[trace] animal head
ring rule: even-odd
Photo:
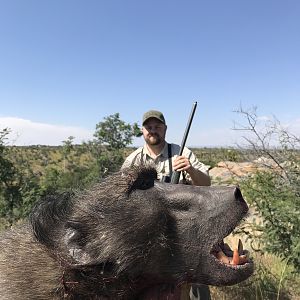
[[[113,277],[118,286],[122,286],[121,280],[143,288],[156,284],[188,282],[196,284],[201,283],[213,285],[228,285],[235,284],[249,277],[253,271],[253,263],[246,256],[246,251],[239,248],[239,253],[233,252],[223,241],[247,214],[248,208],[238,187],[203,187],[171,184],[158,182],[155,169],[148,167],[143,167],[124,170],[110,176],[89,190],[70,196],[47,197],[35,207],[31,215],[31,222],[35,236],[39,241],[68,262],[68,269],[85,271],[84,279],[96,274],[103,280]]]

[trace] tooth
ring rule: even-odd
[[[243,253],[243,244],[241,240],[242,239],[239,239],[238,244],[238,251],[239,255],[242,255]]]
[[[216,256],[218,259],[224,263],[228,263],[226,264],[230,263],[230,262],[229,258],[225,255],[223,251],[222,250],[218,252]]]
[[[250,258],[250,254],[249,251],[245,250],[244,249],[243,254],[242,256],[246,257],[248,260]]]
[[[240,259],[238,249],[234,249],[233,253],[233,257],[231,263],[231,264],[236,265],[240,264]]]
[[[240,261],[239,260],[239,264],[241,264],[241,265],[246,263],[249,262],[249,258],[248,260],[247,256],[243,255],[239,257]]]

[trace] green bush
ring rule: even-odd
[[[293,266],[295,272],[300,272],[300,161],[300,139],[287,131],[281,126],[277,120],[270,121],[262,126],[258,123],[259,119],[256,114],[256,111],[245,111],[241,109],[239,112],[246,117],[248,125],[242,127],[247,133],[246,140],[250,149],[251,157],[255,156],[258,160],[260,169],[257,173],[244,180],[241,184],[244,196],[254,208],[261,222],[254,224],[249,232],[252,238],[259,242],[261,249],[274,254],[278,256]]]
[[[284,259],[289,261],[294,267],[296,272],[300,272],[300,198],[293,187],[289,183],[284,181],[282,177],[276,172],[264,171],[266,172],[259,172],[241,183],[242,190],[245,197],[255,209],[258,213],[262,220],[261,224],[256,224],[254,232],[259,233],[251,237],[260,242],[262,249],[275,254]]]

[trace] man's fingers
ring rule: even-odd
[[[184,167],[186,168],[178,168],[174,170],[180,172],[182,171],[185,171],[189,168]]]
[[[182,162],[181,162],[174,164],[174,170],[179,171],[187,170],[190,166],[189,162],[188,161],[184,161]]]
[[[186,158],[182,156],[177,157],[174,161],[174,164],[189,163],[189,160]]]
[[[175,171],[187,171],[191,166],[189,161],[188,158],[187,158],[183,156],[180,156],[176,157],[176,158],[173,163],[173,167]]]

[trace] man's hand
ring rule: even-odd
[[[190,162],[188,158],[184,156],[177,156],[174,160],[173,165],[173,169],[178,172],[182,171],[186,171],[190,176],[192,180],[193,185],[203,186],[207,186],[211,185],[211,181],[209,176],[208,175],[193,167]]]
[[[189,169],[192,167],[190,162],[188,158],[184,156],[177,156],[174,161],[173,164],[173,166],[174,170],[179,172],[182,171],[187,171],[189,174]]]

